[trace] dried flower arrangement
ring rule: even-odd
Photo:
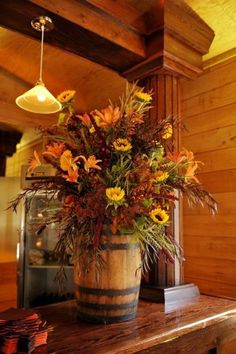
[[[74,245],[79,236],[79,246],[82,254],[86,254],[86,259],[99,259],[99,243],[105,219],[110,221],[110,228],[112,233],[130,233],[134,235],[134,239],[139,241],[142,254],[144,268],[147,269],[149,262],[162,253],[168,260],[173,261],[176,256],[181,257],[181,249],[175,242],[170,232],[170,215],[178,198],[176,191],[186,196],[190,204],[207,204],[212,212],[216,212],[216,202],[208,192],[203,189],[195,174],[200,162],[195,160],[193,152],[183,149],[179,152],[173,151],[173,131],[179,123],[171,117],[157,122],[153,125],[148,118],[148,113],[151,108],[152,95],[134,85],[128,85],[117,107],[111,104],[100,111],[96,110],[89,113],[79,114],[74,111],[73,106],[75,91],[65,91],[58,96],[58,100],[63,104],[63,110],[60,114],[58,124],[42,131],[47,136],[48,142],[46,149],[42,154],[44,160],[56,169],[56,177],[35,183],[31,187],[25,190],[11,203],[11,207],[16,208],[21,199],[27,195],[42,190],[53,191],[62,202],[62,210],[45,223],[57,222],[60,226],[57,245],[55,250],[62,264],[66,256],[66,250]],[[42,163],[36,151],[30,163],[29,173]]]

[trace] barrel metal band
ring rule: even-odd
[[[140,287],[139,285],[134,287],[123,289],[100,289],[83,287],[78,285],[77,288],[80,293],[82,293],[100,296],[118,296],[127,295],[139,292]]]
[[[78,300],[76,301],[78,305],[79,306],[97,310],[98,311],[112,310],[115,311],[125,309],[134,308],[137,306],[138,302],[138,300],[135,300],[131,302],[122,304],[107,304],[91,303]]]
[[[140,247],[139,243],[116,243],[118,244],[112,243],[103,243],[99,245],[99,248],[102,250],[127,250],[136,249],[140,248]]]
[[[117,316],[113,316],[105,317],[103,316],[89,315],[85,313],[78,310],[77,315],[78,313],[78,317],[83,319],[84,320],[93,323],[102,323],[106,324],[113,323],[121,321],[124,321],[132,319],[136,317],[136,311],[133,312],[128,314]]]

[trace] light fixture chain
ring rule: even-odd
[[[45,28],[43,24],[41,27],[42,36],[41,34],[41,45],[40,60],[40,70],[39,81],[41,82],[43,81],[42,77],[43,63],[43,52],[44,36],[44,30]]]

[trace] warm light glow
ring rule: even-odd
[[[20,258],[20,244],[21,243],[17,242],[16,251],[16,259],[19,260]]]
[[[42,246],[42,240],[43,239],[39,238],[37,239],[35,245],[36,243],[36,247],[41,248]]]
[[[39,94],[37,97],[40,102],[44,102],[46,99],[46,98],[43,94]]]
[[[38,84],[28,91],[23,94],[16,99],[16,104],[21,108],[29,112],[45,114],[55,113],[61,110],[61,104],[48,90],[44,85],[43,83],[38,83]]]

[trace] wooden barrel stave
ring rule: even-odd
[[[78,315],[83,319],[91,322],[110,323],[128,320],[135,317],[137,308],[141,275],[141,258],[139,245],[133,236],[127,235],[117,235],[111,236],[106,234],[101,237],[101,241],[102,247],[101,254],[105,262],[105,267],[97,278],[95,263],[91,262],[88,273],[80,272],[81,266],[82,258],[81,256],[75,267],[75,290],[78,308]]]

